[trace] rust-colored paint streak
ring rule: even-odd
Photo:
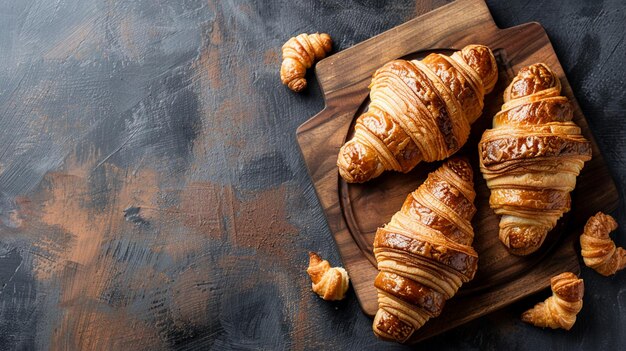
[[[232,199],[232,192],[230,188],[211,182],[194,182],[187,185],[178,193],[179,201],[178,205],[157,211],[147,211],[153,216],[159,216],[164,227],[160,229],[167,231],[169,227],[177,228],[177,235],[168,232],[161,236],[159,241],[155,245],[153,250],[165,253],[175,260],[180,260],[192,254],[201,254],[207,243],[214,243],[227,240],[227,232],[223,218]]]
[[[215,54],[215,50],[211,48],[204,48],[200,54],[199,58],[194,64],[194,68],[199,71],[200,74],[205,76],[199,80],[209,82],[204,88],[212,88],[217,89],[223,85],[221,71],[219,66],[218,55]]]
[[[107,292],[117,284],[117,288],[132,291],[145,287],[144,276],[130,275],[135,278],[120,284],[119,275],[133,270],[126,263],[102,250],[105,243],[120,239],[129,231],[135,230],[134,224],[124,220],[123,210],[129,206],[156,208],[159,191],[156,172],[144,168],[133,175],[106,163],[105,168],[108,179],[123,180],[119,183],[111,181],[108,185],[112,196],[103,211],[94,205],[94,194],[90,192],[89,179],[81,174],[81,170],[75,170],[76,176],[58,172],[48,174],[43,182],[49,185],[36,198],[44,198],[40,218],[31,218],[32,223],[59,228],[61,233],[68,233],[71,238],[70,247],[60,247],[60,238],[44,235],[33,245],[42,251],[51,253],[53,258],[35,258],[34,272],[39,280],[57,282],[60,289],[59,305],[63,312],[54,331],[51,345],[51,349],[108,349],[131,345],[134,340],[157,340],[150,336],[154,331],[123,308],[112,308],[106,301]]]
[[[263,61],[265,65],[274,66],[276,66],[278,70],[282,61],[281,58],[282,53],[277,49],[273,48],[266,51],[265,52]]]
[[[305,284],[298,284],[303,288],[301,288],[297,305],[298,310],[293,322],[291,324],[295,328],[292,332],[292,336],[294,340],[294,344],[300,349],[304,349],[305,345],[312,347],[316,346],[312,344],[316,341],[311,340],[311,336],[308,332],[310,329],[311,314],[316,312],[311,311],[311,307],[317,308],[317,306],[311,304],[311,296],[316,295],[311,288],[311,283],[307,275],[306,279],[302,279],[306,274],[305,265],[303,265],[302,273],[302,277],[300,277],[299,282],[305,280]],[[323,344],[318,346],[323,348]],[[324,301],[323,303],[328,303]]]
[[[65,309],[60,326],[56,329],[50,346],[50,350],[96,350],[153,349],[160,349],[162,345],[157,330],[143,321],[137,319],[135,315],[130,314],[124,309],[110,309],[103,307],[96,309],[85,309],[84,306],[76,305]]]
[[[50,182],[50,189],[49,200],[44,203],[42,221],[49,225],[55,225],[60,227],[65,231],[73,234],[75,243],[74,247],[65,259],[71,261],[84,265],[88,263],[96,254],[102,239],[102,228],[106,223],[98,222],[94,215],[83,208],[83,201],[88,197],[88,189],[84,181],[80,177],[59,173],[51,173],[48,178]]]
[[[220,11],[216,11],[216,5],[209,1],[209,6],[215,16],[208,37],[208,42],[203,43],[203,49],[198,60],[195,63],[194,68],[201,71],[201,73],[207,77],[209,84],[207,88],[218,89],[222,88],[224,85],[224,73],[222,70],[222,65],[226,63],[222,61],[223,59],[221,47],[223,40],[223,36],[221,27],[224,20]]]
[[[288,255],[285,251],[294,246],[298,229],[287,221],[286,198],[286,192],[285,185],[279,187],[257,192],[249,198],[235,203],[235,209],[236,215],[234,223],[232,240],[234,245],[254,248],[276,259],[286,259]]]
[[[179,212],[185,226],[195,231],[203,233],[212,238],[219,238],[223,239],[224,232],[221,217],[224,197],[228,198],[232,196],[230,189],[219,185],[208,182],[196,182],[185,186],[181,193]]]
[[[156,175],[154,171],[143,169],[135,176],[127,178],[112,205],[108,206],[106,212],[97,212],[89,207],[92,198],[86,178],[59,173],[51,173],[48,178],[50,182],[50,191],[48,200],[44,203],[42,221],[49,225],[55,225],[70,233],[74,236],[75,243],[65,259],[82,265],[86,265],[93,261],[97,254],[105,234],[113,232],[123,223],[123,210],[130,205],[134,205],[151,207],[156,205],[155,196],[158,190],[156,183]],[[122,171],[112,166],[107,166],[110,174]]]

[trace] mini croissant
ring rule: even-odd
[[[349,286],[349,277],[344,268],[338,267],[331,267],[327,260],[322,260],[320,256],[313,252],[309,252],[310,262],[307,271],[312,281],[312,290],[325,300],[342,300],[345,296],[347,290]]]
[[[583,304],[582,300],[584,293],[584,282],[571,272],[566,272],[552,278],[551,281],[552,296],[534,306],[533,308],[523,313],[522,318],[524,322],[532,324],[538,327],[549,327],[553,329],[561,328],[567,330],[571,329],[575,322],[577,313],[581,310]]]
[[[559,218],[570,209],[570,192],[575,188],[577,176],[586,162],[591,159],[591,144],[581,134],[581,129],[572,121],[573,109],[567,97],[561,96],[561,84],[559,78],[547,65],[540,63],[522,68],[504,92],[504,104],[493,120],[493,128],[485,131],[479,143],[480,168],[491,193],[489,204],[496,214],[501,215],[499,238],[511,253],[518,255],[527,255],[539,249],[550,230],[554,228]]]
[[[626,267],[626,250],[622,247],[617,248],[614,242],[609,238],[609,233],[617,229],[617,222],[609,215],[599,212],[588,220],[585,226],[584,231],[580,238],[581,252],[585,265],[593,269],[604,276],[609,276]]]
[[[306,69],[310,68],[315,62],[325,57],[327,53],[331,51],[332,47],[332,41],[329,35],[324,33],[315,33],[313,34],[301,34],[296,37],[290,38],[282,47],[282,51],[283,61],[281,67],[280,74],[282,83],[295,92],[299,92],[304,89],[307,85],[305,77]]]
[[[381,175],[383,171],[391,170],[407,173],[422,161],[429,162],[446,159],[459,150],[467,141],[470,131],[470,126],[482,113],[484,96],[494,88],[498,75],[496,60],[489,48],[482,45],[469,45],[449,56],[433,53],[420,60],[394,60],[384,65],[374,73],[370,86],[370,104],[368,110],[356,119],[354,136],[340,148],[337,163],[340,175],[346,182],[361,183]]]

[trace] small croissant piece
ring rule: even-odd
[[[307,271],[312,281],[312,290],[325,300],[342,300],[345,296],[347,290],[349,286],[349,276],[345,269],[341,267],[331,267],[327,260],[322,260],[320,256],[313,252],[309,252],[310,261]]]
[[[295,92],[299,92],[304,89],[307,85],[305,77],[306,69],[310,68],[315,62],[325,57],[327,53],[331,51],[332,47],[332,42],[331,37],[327,34],[313,33],[315,34],[301,34],[296,37],[290,38],[282,47],[282,51],[283,61],[281,67],[280,74],[282,83]]]
[[[584,282],[571,272],[566,272],[556,276],[551,279],[551,287],[553,295],[544,301],[537,304],[531,309],[522,314],[522,321],[529,323],[542,328],[549,327],[553,329],[561,328],[567,330],[571,329],[576,320],[576,316],[581,309],[583,304],[582,300],[584,293]]]
[[[595,216],[591,217],[587,222],[585,226],[584,231],[580,238],[581,252],[585,265],[593,269],[597,272],[605,276],[609,276],[626,267],[626,250],[622,247],[617,248],[614,242],[609,238],[609,233],[615,230],[618,226],[614,218],[599,211]]]

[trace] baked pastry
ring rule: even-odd
[[[561,216],[570,209],[570,192],[574,189],[577,176],[587,160],[591,159],[591,145],[581,134],[580,128],[572,121],[573,111],[568,99],[560,95],[561,85],[558,76],[544,64],[538,63],[521,69],[504,93],[504,104],[493,120],[493,128],[485,131],[478,146],[481,172],[491,192],[490,205],[497,215],[501,215],[499,238],[512,254],[526,255],[535,251],[540,247],[549,231],[554,227]]]
[[[373,330],[378,337],[403,343],[430,318],[440,314],[446,300],[452,297],[463,283],[473,279],[477,267],[478,255],[471,245],[474,237],[471,220],[476,210],[473,203],[476,194],[473,188],[473,173],[470,165],[464,159],[454,158],[445,162],[440,168],[429,174],[425,182],[415,191],[408,196],[400,210],[392,217],[390,222],[377,230],[374,245],[374,252],[378,265],[379,273],[375,280],[378,296],[378,309],[373,324]]]
[[[596,215],[589,218],[585,226],[584,231],[580,238],[581,252],[585,265],[593,269],[597,272],[605,276],[609,276],[626,267],[626,250],[622,247],[617,248],[614,242],[609,236],[610,232],[614,231],[618,226],[614,218],[599,211]]]
[[[468,139],[471,125],[482,113],[484,95],[492,90],[497,80],[498,73],[496,61],[490,49],[481,45],[469,45],[449,57],[441,54],[430,54],[421,61],[392,60],[374,73],[370,87],[370,103],[368,111],[357,118],[354,136],[341,147],[337,163],[340,174],[348,183],[361,183],[376,177],[386,170],[408,172],[421,161],[431,162],[444,159],[455,153]]]
[[[325,57],[327,53],[331,51],[332,47],[332,42],[331,37],[327,34],[313,33],[315,34],[301,34],[296,37],[290,38],[282,47],[282,55],[283,59],[280,71],[281,80],[283,84],[288,86],[292,91],[299,92],[304,89],[307,85],[305,77],[306,69],[310,68],[315,62]]]
[[[566,272],[551,278],[551,287],[553,295],[522,314],[522,320],[527,323],[540,327],[549,327],[553,329],[561,328],[567,330],[571,329],[576,320],[576,316],[581,309],[583,304],[582,300],[584,293],[584,282],[573,273]]]
[[[310,261],[307,271],[312,281],[312,290],[325,300],[342,300],[345,296],[347,290],[349,286],[349,276],[345,269],[341,267],[331,267],[327,260],[322,260],[320,256],[313,252],[309,252]]]

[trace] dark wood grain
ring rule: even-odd
[[[413,335],[413,342],[435,335],[516,301],[549,286],[549,278],[564,271],[579,272],[578,261],[572,242],[571,230],[577,231],[582,225],[581,220],[599,211],[610,212],[617,207],[618,200],[616,187],[544,30],[537,22],[501,30],[496,27],[483,0],[458,0],[326,59],[318,64],[316,73],[325,96],[326,106],[323,111],[302,125],[297,132],[298,141],[321,203],[364,312],[372,317],[377,309],[377,297],[373,282],[377,272],[372,246],[376,228],[387,222],[401,206],[407,194],[417,188],[438,164],[421,164],[408,174],[389,173],[364,184],[348,184],[339,177],[335,163],[339,148],[351,135],[354,120],[368,107],[368,85],[373,72],[384,63],[395,58],[418,58],[433,50],[447,53],[473,43],[488,45],[493,49],[500,66],[499,82],[493,92],[487,96],[483,116],[472,127],[472,133],[468,142],[459,153],[469,157],[475,171],[476,204],[478,211],[473,220],[475,235],[474,246],[480,255],[479,269],[474,280],[462,287],[458,294],[446,307],[443,313]],[[477,162],[477,143],[484,130],[490,126],[492,117],[502,106],[502,92],[520,68],[537,62],[545,62],[557,72],[563,84],[563,92],[572,102],[576,122],[593,145],[593,159],[587,163],[578,180],[577,188],[573,194],[572,210],[549,235],[541,250],[525,258],[510,255],[498,239],[498,218],[489,207],[489,191],[479,174]],[[569,218],[575,218],[568,231],[564,230]]]

